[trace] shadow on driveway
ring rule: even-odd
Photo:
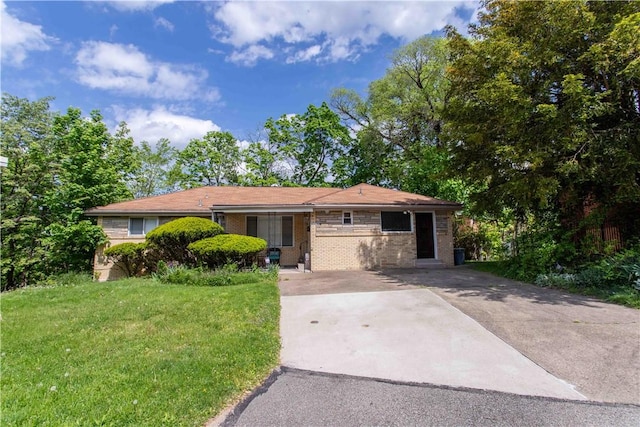
[[[501,278],[488,273],[475,271],[467,266],[440,270],[389,270],[378,272],[382,280],[427,287],[446,301],[472,318],[536,363],[554,375],[576,385],[577,390],[591,399],[601,401],[640,404],[640,310],[607,303],[596,299]]]
[[[510,296],[514,296],[525,299],[533,303],[557,305],[582,305],[596,308],[600,306],[601,301],[597,299],[547,288],[542,288],[526,283],[498,277],[492,274],[474,270],[467,266],[463,266],[447,269],[391,269],[378,272],[384,281],[391,281],[418,286],[426,286],[440,289],[459,297],[468,297],[481,298],[491,301],[503,301]]]

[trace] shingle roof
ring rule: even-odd
[[[306,206],[310,207],[362,205],[382,206],[387,205],[409,206],[416,205],[459,209],[462,205],[425,196],[364,184],[360,184],[346,189],[325,188],[287,187],[203,187],[173,193],[116,203],[87,210],[86,215],[157,214],[170,214],[209,215],[212,208],[222,209],[226,207],[295,207]]]

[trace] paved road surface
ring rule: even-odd
[[[255,395],[246,408],[239,407],[225,422],[224,426],[357,426],[542,426],[546,425],[563,426],[598,426],[637,427],[640,419],[640,406],[577,402],[547,398],[514,395],[496,392],[383,382],[370,379],[338,376],[291,370],[284,370],[264,393]]]

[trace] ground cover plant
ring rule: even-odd
[[[278,319],[279,315],[278,291],[274,274],[261,274],[254,270],[249,283],[232,286],[188,286],[162,283],[158,280],[138,278],[106,283],[70,280],[64,285],[25,288],[2,294],[2,347],[1,351],[2,377],[1,425],[77,425],[158,426],[201,425],[232,400],[258,384],[277,363],[279,351]]]
[[[539,286],[566,290],[571,292],[598,298],[611,302],[636,308],[640,308],[640,248],[634,247],[608,256],[604,256],[600,259],[570,267],[564,267],[559,264],[543,272],[529,268],[517,258],[503,261],[479,262],[472,264],[474,268],[508,278],[530,282]],[[539,267],[544,269],[544,264]]]

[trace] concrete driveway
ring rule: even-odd
[[[389,276],[368,272],[333,272],[281,277],[281,332],[282,340],[281,363],[285,366],[300,369],[390,380],[492,390],[524,395],[541,396],[580,400],[586,399],[568,383],[550,374],[437,295],[419,284],[408,284]],[[327,285],[338,277],[346,284],[335,289]]]
[[[393,270],[381,272],[282,273],[280,283],[282,299],[281,331],[283,346],[281,358],[282,365],[303,369],[393,380],[427,383],[502,391],[518,394],[632,403],[640,404],[640,356],[640,311],[502,279],[466,268],[438,270]]]

